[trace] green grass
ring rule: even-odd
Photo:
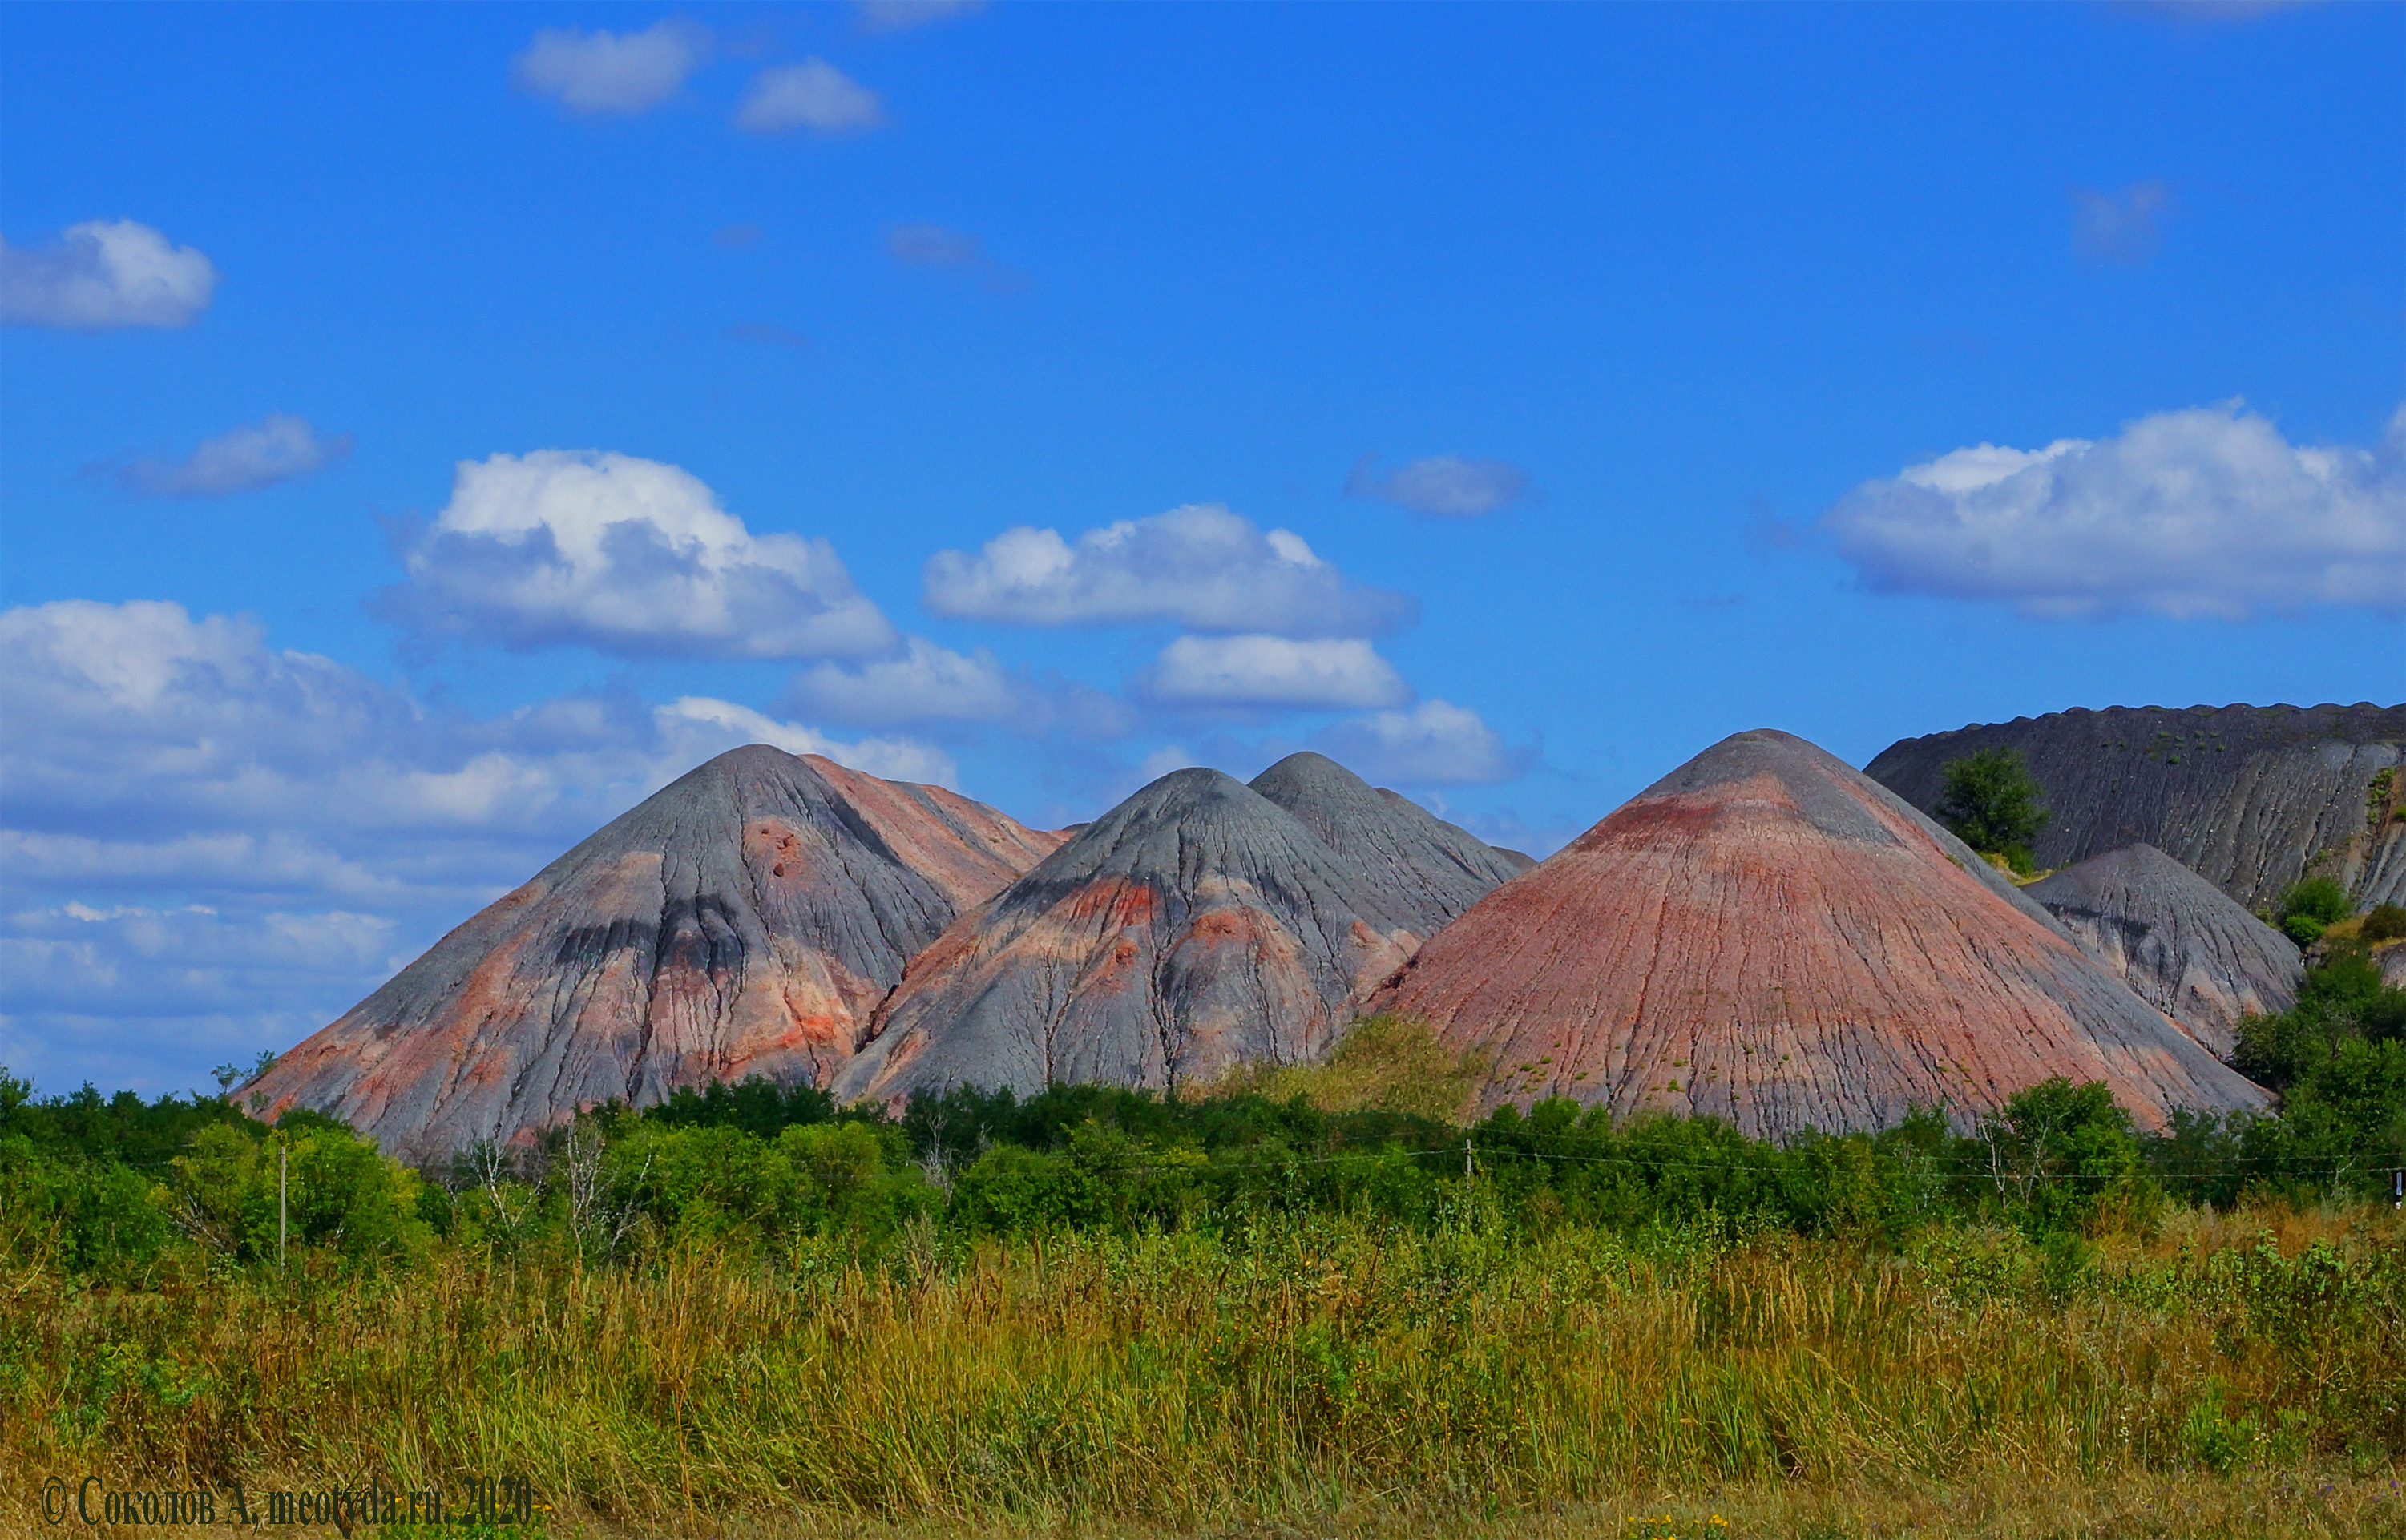
[[[946,1241],[926,1228],[866,1265],[836,1243],[803,1241],[774,1256],[692,1248],[617,1269],[447,1246],[410,1271],[187,1269],[138,1293],[86,1289],[44,1267],[0,1278],[0,1466],[28,1474],[106,1469],[115,1480],[214,1485],[366,1479],[418,1486],[466,1470],[527,1476],[554,1506],[553,1532],[1671,1534],[2400,1534],[2398,1484],[2406,1424],[2406,1227],[2386,1208],[2174,1212],[2155,1235],[2034,1247],[2007,1232],[1936,1230],[1896,1254],[1784,1235],[1560,1230],[1533,1237],[1467,1218],[1428,1233],[1323,1218],[1168,1236],[1073,1235],[1016,1243]],[[41,1528],[24,1479],[0,1494],[0,1524]]]

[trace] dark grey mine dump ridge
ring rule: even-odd
[[[2054,813],[2033,847],[2041,868],[2063,868],[2133,843],[2153,844],[2252,911],[2272,905],[2287,886],[2308,872],[2335,876],[2362,907],[2406,897],[2406,705],[2078,709],[1903,740],[1876,756],[1865,771],[1920,810],[1929,811],[1941,796],[1945,762],[1978,750],[2019,750]]]

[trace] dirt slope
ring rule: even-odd
[[[402,1154],[430,1154],[546,1125],[612,1096],[644,1105],[680,1085],[762,1073],[782,1080],[824,1081],[853,1052],[875,1006],[902,976],[904,965],[963,910],[984,902],[1060,842],[943,788],[885,782],[815,757],[753,744],[711,760],[630,810],[454,931],[342,1017],[290,1052],[248,1094],[337,1115]]]
[[[2022,890],[2044,906],[2096,960],[2125,980],[2139,996],[2172,1017],[2220,1057],[2229,1058],[2240,1017],[2286,1010],[2294,1003],[2304,968],[2299,948],[2197,874],[2151,845],[2140,843],[2088,859]]]
[[[1486,1105],[1559,1095],[1632,1113],[1648,1109],[1721,1115],[1756,1136],[1880,1126],[1914,1105],[1946,1105],[1960,1117],[1994,1109],[2015,1091],[2054,1075],[2107,1081],[2145,1123],[2160,1124],[2171,1109],[2257,1107],[2265,1096],[2090,960],[2040,908],[1926,817],[1815,745],[1781,732],[1738,733],[1682,766],[1536,869],[1499,887],[1439,934],[1367,1005],[1428,1020],[1451,1046],[1491,1052],[1495,1067]]]
[[[1511,858],[1313,754],[1286,759],[1248,786],[1212,770],[1183,770],[1154,782],[1092,824],[983,910],[964,917],[920,957],[876,1019],[874,1038],[837,1080],[839,1094],[890,1101],[962,1082],[1032,1091],[1053,1082],[1088,1081],[1156,1087],[1211,1081],[1240,1061],[1295,1062],[1322,1053],[1366,991],[1406,960],[1422,939],[1515,869]]]

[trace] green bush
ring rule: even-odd
[[[265,1263],[278,1256],[279,1219],[290,1249],[323,1247],[348,1261],[405,1261],[419,1255],[432,1238],[432,1228],[420,1215],[418,1174],[382,1156],[372,1143],[333,1120],[304,1112],[288,1113],[276,1127],[218,1123],[199,1130],[187,1153],[175,1157],[162,1194],[176,1223],[205,1248],[230,1259]]]
[[[2406,939],[2406,908],[2392,902],[2385,902],[2371,910],[2365,917],[2361,934],[2369,942]]]
[[[2041,799],[2041,790],[2017,750],[1997,747],[1948,761],[1942,768],[1945,788],[1933,810],[1935,816],[1978,855],[2003,856],[2016,871],[2027,874],[2035,869],[2031,845],[2051,815]]]
[[[2286,889],[2274,911],[2277,926],[2301,945],[2311,945],[2329,925],[2346,918],[2353,908],[2345,888],[2334,879],[2320,876],[2302,879]]]

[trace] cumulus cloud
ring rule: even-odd
[[[0,239],[0,320],[57,328],[96,330],[139,326],[183,327],[208,306],[220,276],[207,257],[191,247],[174,247],[159,230],[129,219],[87,221],[65,229],[53,246],[29,249],[11,247]]]
[[[870,33],[895,33],[959,18],[983,10],[986,0],[858,0],[856,8],[859,28]]]
[[[220,496],[264,487],[311,473],[349,454],[353,442],[348,434],[321,435],[304,418],[273,412],[260,422],[203,442],[191,456],[177,462],[145,457],[133,459],[119,469],[119,480],[127,489],[148,496],[186,498]]]
[[[2371,449],[2292,446],[2268,420],[2236,403],[2149,416],[2102,441],[2065,439],[2031,452],[1981,444],[1853,489],[1820,525],[1875,590],[2004,601],[2033,617],[2083,617],[2131,613],[2237,619],[2322,605],[2363,606],[2392,615],[2406,614],[2406,408],[2393,417],[2382,443]]]
[[[1336,723],[1312,736],[1310,746],[1344,763],[1367,780],[1410,786],[1487,783],[1508,779],[1521,769],[1497,734],[1472,711],[1439,699],[1428,699],[1408,710],[1376,712]]]
[[[1500,459],[1440,456],[1413,460],[1392,472],[1380,471],[1376,457],[1365,455],[1349,473],[1343,491],[1349,496],[1380,499],[1419,513],[1449,516],[1478,516],[1500,511],[1521,500],[1530,490],[1530,478],[1523,468]]]
[[[788,534],[752,534],[699,478],[675,466],[609,452],[539,450],[458,464],[451,500],[431,525],[403,535],[400,550],[409,576],[375,600],[379,614],[428,634],[493,643],[517,650],[573,643],[620,655],[746,657],[862,657],[891,651],[899,640],[878,608],[858,592],[828,543]]]
[[[89,1075],[153,1091],[201,1083],[208,1065],[290,1044],[338,1014],[455,924],[653,790],[715,754],[754,741],[826,756],[881,776],[951,783],[955,767],[941,751],[907,738],[837,739],[732,702],[698,697],[655,705],[623,695],[563,698],[488,717],[434,707],[323,657],[273,648],[255,622],[190,614],[175,603],[64,600],[0,614],[0,880],[12,908],[0,917],[0,1061],[55,1088]]]
[[[828,720],[870,727],[928,721],[994,722],[1010,716],[1024,708],[1026,692],[986,649],[964,656],[920,637],[912,636],[899,656],[846,665],[821,663],[797,673],[780,703],[783,709]]]
[[[687,21],[672,17],[640,32],[586,31],[578,28],[543,29],[514,63],[514,78],[521,89],[555,98],[572,111],[591,114],[634,114],[661,105],[673,97],[708,55],[711,38],[706,29]]]
[[[1399,705],[1410,699],[1413,692],[1394,668],[1367,641],[1356,639],[1295,640],[1269,635],[1242,634],[1218,637],[1182,636],[1172,641],[1137,682],[1138,693],[1157,704],[1185,707],[1231,708],[1356,709]]]
[[[1121,699],[1081,684],[1056,678],[1036,679],[1023,671],[1008,669],[984,648],[965,655],[913,635],[894,656],[850,662],[820,662],[795,673],[776,708],[799,716],[871,728],[905,726],[990,725],[1019,735],[1105,739],[1123,737],[1138,725],[1135,712]]]
[[[803,128],[824,134],[854,132],[880,126],[885,120],[881,97],[822,59],[813,57],[799,64],[771,67],[758,72],[738,108],[735,120],[744,130],[764,134]]]
[[[2172,208],[2171,190],[2161,181],[2146,180],[2132,183],[2116,194],[2083,189],[2073,190],[2075,244],[2081,254],[2093,260],[2124,262],[2142,262],[2154,255],[2160,239],[2159,219]]]
[[[1351,583],[1290,530],[1264,530],[1220,505],[1189,505],[1146,518],[1121,521],[1081,534],[1073,545],[1054,530],[1017,526],[997,536],[976,553],[940,551],[925,565],[925,600],[930,611],[949,616],[1041,626],[1080,626],[1166,621],[1206,631],[1253,631],[1296,637],[1371,635],[1411,622],[1417,608],[1407,595]]]

